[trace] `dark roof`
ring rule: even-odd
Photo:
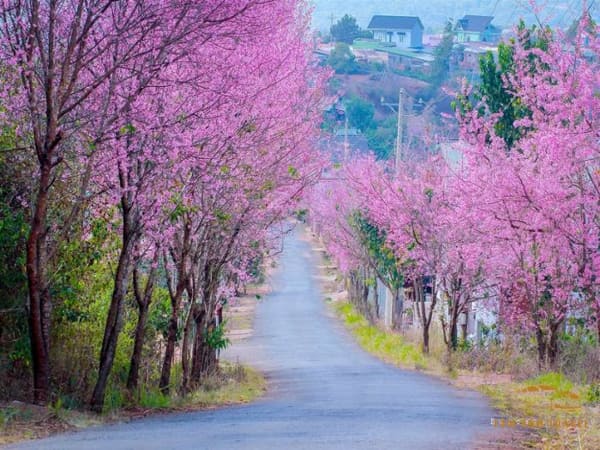
[[[489,16],[466,15],[462,18],[458,22],[462,30],[470,32],[483,32],[491,23],[494,18],[495,17]]]
[[[407,16],[394,16],[374,15],[371,20],[368,29],[389,30],[389,29],[412,30],[417,24],[420,28],[424,29],[419,17]]]

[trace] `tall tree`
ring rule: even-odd
[[[504,140],[508,149],[512,148],[515,144],[526,132],[526,128],[522,126],[516,126],[515,122],[527,117],[531,114],[518,97],[512,85],[512,79],[515,69],[515,48],[547,50],[551,34],[551,30],[533,26],[528,29],[522,20],[518,27],[518,38],[507,43],[499,43],[497,57],[490,51],[480,57],[479,65],[481,76],[481,83],[474,87],[468,95],[459,95],[456,103],[461,111],[468,111],[477,107],[480,115],[491,114],[499,114],[499,118],[495,123],[494,130],[495,134]],[[486,106],[482,108],[482,102]],[[534,57],[532,53],[532,61]]]
[[[34,402],[45,403],[49,397],[50,366],[49,361],[50,335],[51,287],[47,274],[49,257],[52,252],[52,235],[60,224],[48,224],[47,219],[52,200],[51,193],[68,149],[82,144],[82,128],[94,123],[85,140],[93,144],[103,139],[110,126],[128,107],[128,102],[111,108],[104,103],[93,104],[97,92],[104,88],[109,92],[117,73],[135,66],[134,61],[144,60],[147,64],[135,91],[128,93],[133,99],[166,63],[165,52],[174,42],[187,35],[187,27],[166,25],[171,18],[176,23],[188,14],[189,5],[171,4],[167,2],[123,3],[108,1],[86,2],[27,1],[15,0],[3,3],[0,10],[2,46],[0,56],[6,67],[14,67],[9,73],[14,90],[4,103],[10,119],[23,124],[24,137],[29,135],[29,146],[37,159],[36,192],[32,201],[32,213],[26,252],[29,299],[29,319],[34,379]],[[81,199],[75,207],[81,208]]]
[[[354,55],[348,44],[338,41],[328,57],[327,64],[333,68],[337,74],[355,74],[360,72],[360,65],[356,62],[356,58]]]
[[[334,24],[332,26],[330,30],[331,35],[336,42],[343,42],[348,44],[352,44],[354,40],[359,37],[365,36],[365,34],[358,25],[355,18],[347,14],[346,14]]]
[[[346,113],[351,126],[355,127],[364,133],[375,125],[374,120],[375,107],[372,103],[357,96],[353,96],[345,102]]]
[[[443,37],[441,43],[434,49],[434,60],[431,67],[431,79],[432,89],[437,90],[444,82],[448,78],[450,69],[450,59],[454,43],[454,34],[452,22],[448,22],[445,27]]]

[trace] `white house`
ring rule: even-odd
[[[455,28],[456,38],[458,42],[497,42],[499,39],[501,34],[501,30],[492,24],[494,17],[490,16],[466,15],[458,21]]]
[[[373,33],[374,39],[385,43],[394,44],[398,47],[403,48],[421,48],[423,45],[423,35],[424,27],[419,17],[403,16],[394,16],[374,15],[367,29]]]

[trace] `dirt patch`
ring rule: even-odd
[[[0,404],[0,445],[4,445],[29,439],[42,438],[55,434],[70,431],[76,429],[76,425],[70,422],[76,420],[74,413],[70,418],[60,410],[17,401],[14,401],[6,403]],[[77,417],[84,414],[77,413]]]
[[[68,410],[58,405],[46,407],[16,401],[0,404],[0,446],[27,440],[44,438],[53,435],[70,431],[76,431],[93,426],[120,423],[157,415],[214,409],[225,406],[248,403],[263,395],[266,390],[266,380],[259,372],[238,364],[223,363],[218,373],[205,380],[202,387],[184,397],[176,396],[168,399],[163,406],[131,406],[100,415],[88,411]]]
[[[452,382],[453,385],[461,388],[476,389],[483,385],[498,385],[512,382],[512,376],[509,374],[485,373],[479,373],[474,372],[470,373],[459,373],[457,377]]]
[[[258,304],[267,295],[272,291],[271,281],[275,266],[272,261],[265,262],[265,281],[262,283],[249,285],[243,295],[234,299],[225,307],[224,316],[227,321],[226,334],[231,343],[243,341],[251,337],[254,331],[254,325],[255,311]]]

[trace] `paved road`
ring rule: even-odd
[[[398,370],[363,352],[343,328],[327,315],[315,268],[316,262],[308,244],[296,232],[288,238],[274,282],[274,292],[258,306],[255,336],[234,351],[267,373],[271,389],[266,397],[251,405],[204,412],[162,416],[119,425],[96,428],[25,444],[14,448],[31,449],[224,449],[259,449],[263,450],[330,449],[459,449],[480,447],[476,440],[489,430],[489,420],[493,412],[479,395],[455,389],[440,381],[417,373]]]

